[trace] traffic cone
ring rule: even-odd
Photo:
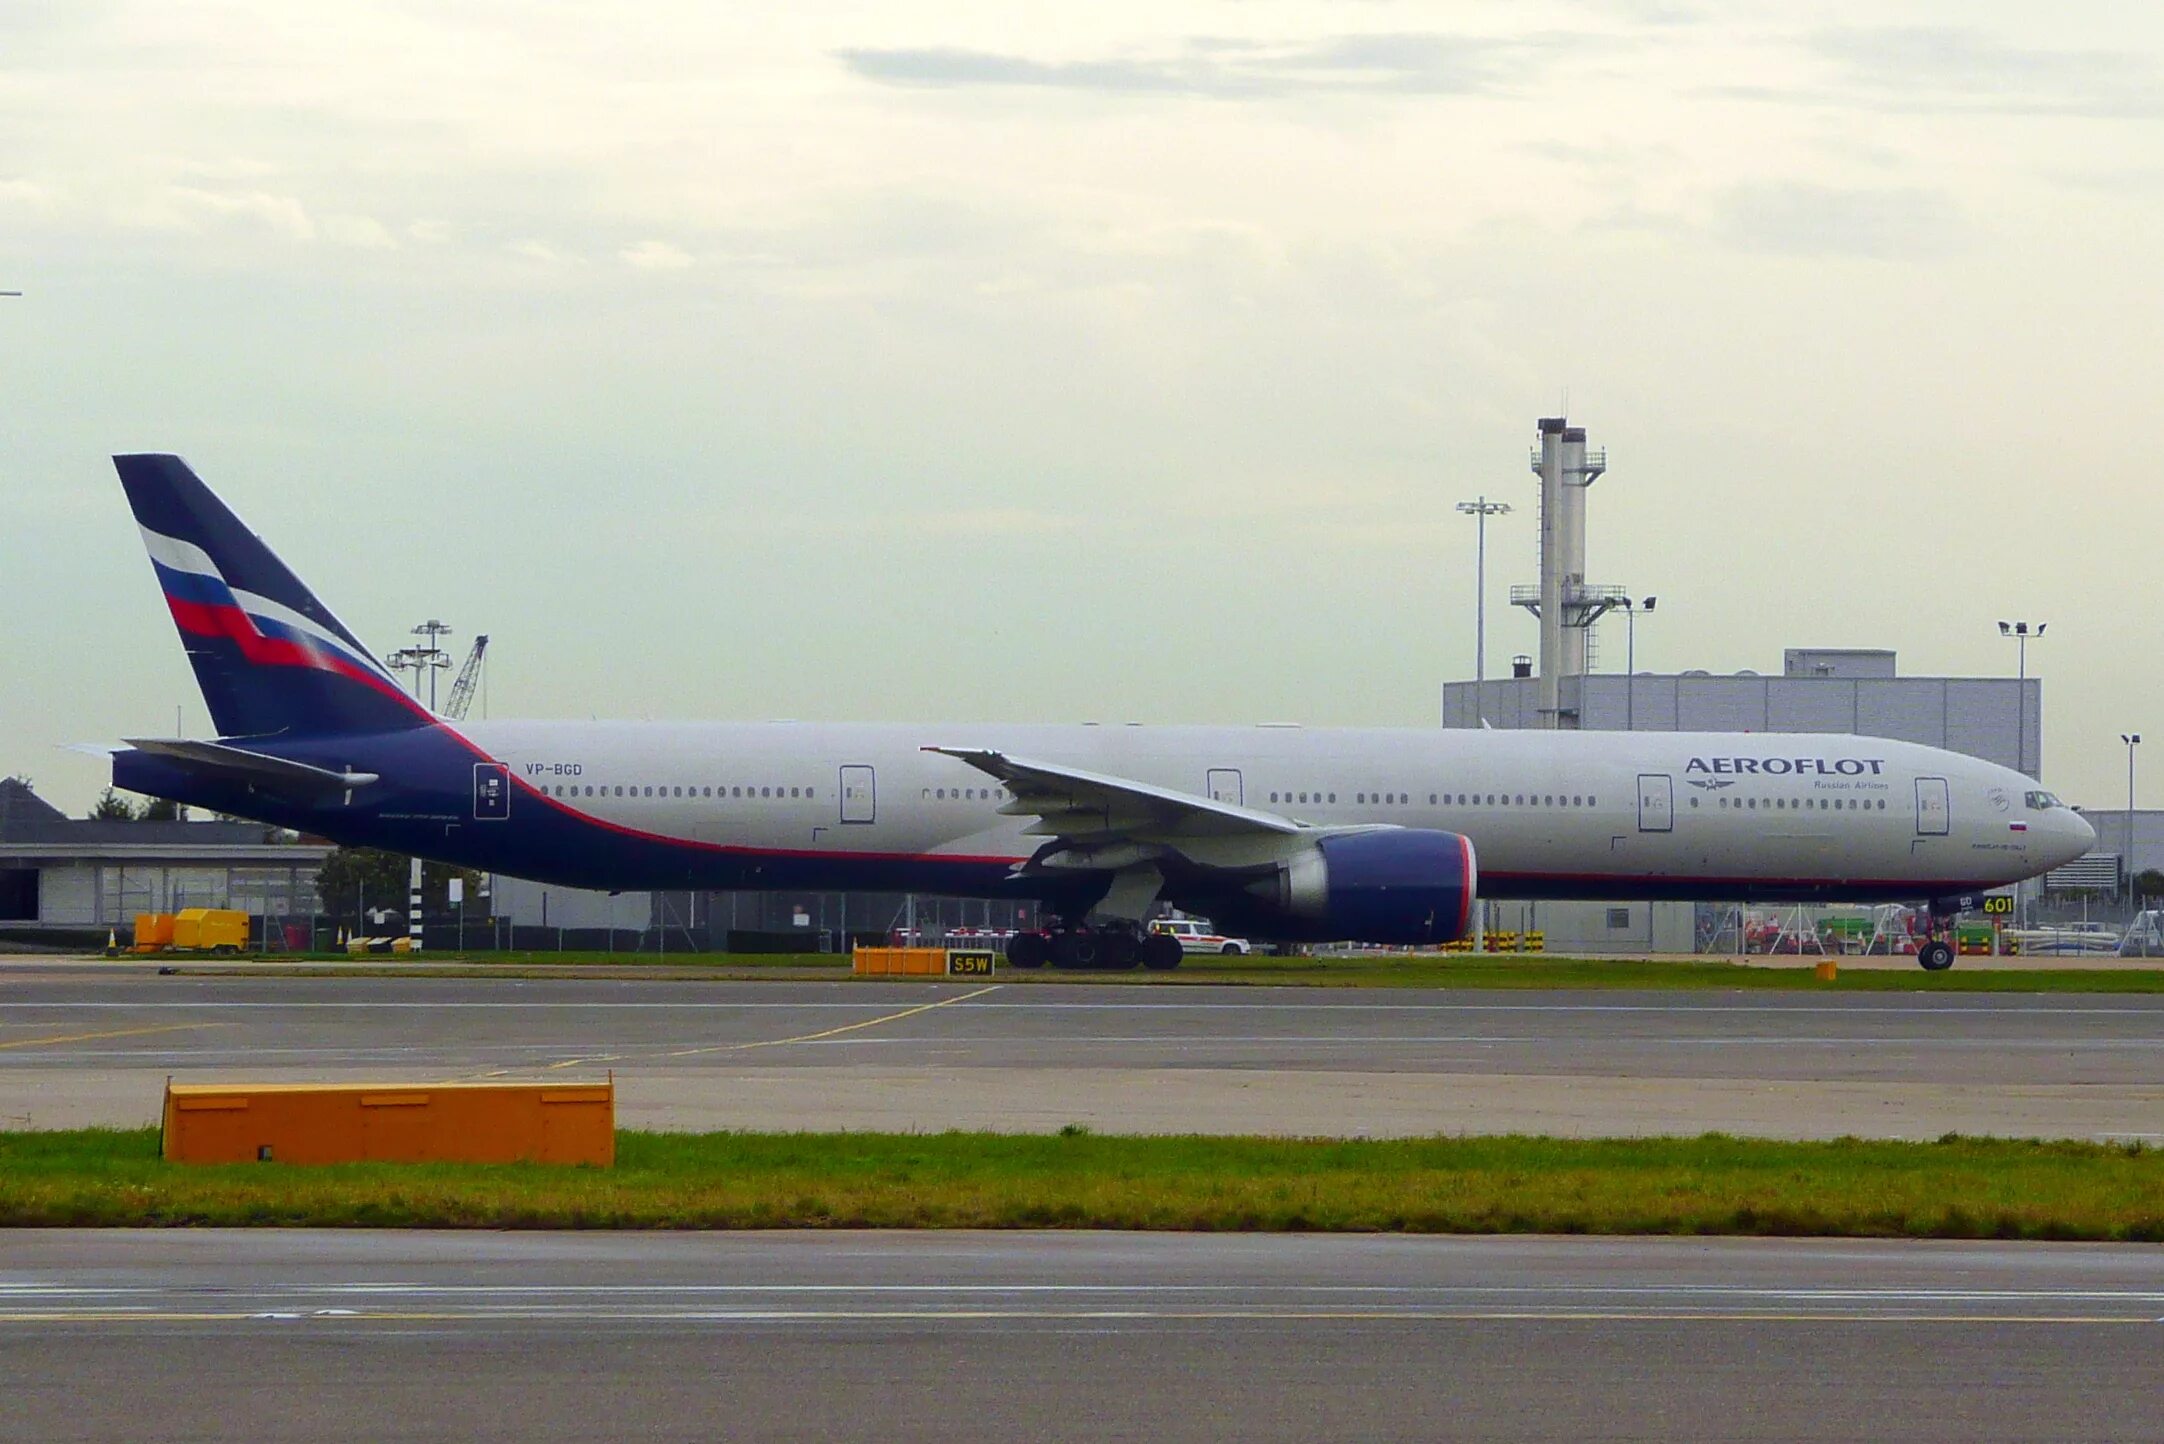
[[[117,957],[119,952],[117,941],[117,935],[115,929],[109,928],[108,939],[105,950],[105,957]]]

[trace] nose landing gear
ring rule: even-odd
[[[1916,956],[1920,967],[1927,971],[1943,971],[1952,968],[1956,955],[1954,932],[1959,913],[1981,904],[1981,897],[1961,896],[1930,900],[1925,910],[1928,921],[1928,940],[1919,948]]]

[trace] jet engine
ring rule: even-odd
[[[1256,934],[1291,941],[1354,940],[1379,944],[1430,944],[1456,940],[1471,931],[1477,888],[1477,866],[1472,842],[1462,835],[1435,830],[1393,828],[1323,837],[1286,858],[1272,875],[1250,882],[1238,910],[1241,926]],[[1231,920],[1219,914],[1220,927]]]

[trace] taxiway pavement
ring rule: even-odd
[[[172,976],[92,965],[0,975],[0,1128],[152,1122],[162,1081],[408,1079],[617,1075],[623,1124],[668,1128],[1041,1130],[1076,1121],[1103,1131],[1369,1135],[1526,1131],[1586,1137],[1726,1131],[1762,1136],[1931,1138],[1947,1133],[2127,1139],[2164,1137],[2164,996],[1557,991],[1520,993],[1251,987]]]
[[[870,1233],[707,1235],[275,1232],[18,1233],[0,1256],[0,1440],[502,1440],[681,1439],[962,1440],[999,1439],[2057,1440],[2155,1438],[2155,1360],[2164,1322],[2164,1254],[2151,1247],[1729,1240]]]

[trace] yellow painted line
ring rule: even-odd
[[[979,997],[996,990],[1003,985],[993,984],[969,992],[933,1002],[915,1006],[890,1014],[811,1033],[776,1039],[762,1040],[671,1052],[660,1056],[680,1057],[763,1048],[816,1041],[882,1025]]]
[[[0,1049],[15,1049],[172,1032],[231,1026],[226,1023],[187,1023],[148,1026],[124,1029],[49,1036],[0,1042]]]
[[[682,1058],[812,1042],[891,1023],[919,1014],[973,999],[997,990],[1003,985],[993,984],[961,994],[873,1018],[814,1032],[782,1038],[749,1041],[644,1055],[608,1054],[574,1057],[542,1065],[530,1070],[499,1068],[465,1076],[472,1078],[502,1077],[519,1071],[557,1071],[584,1065],[636,1061],[640,1058]]]

